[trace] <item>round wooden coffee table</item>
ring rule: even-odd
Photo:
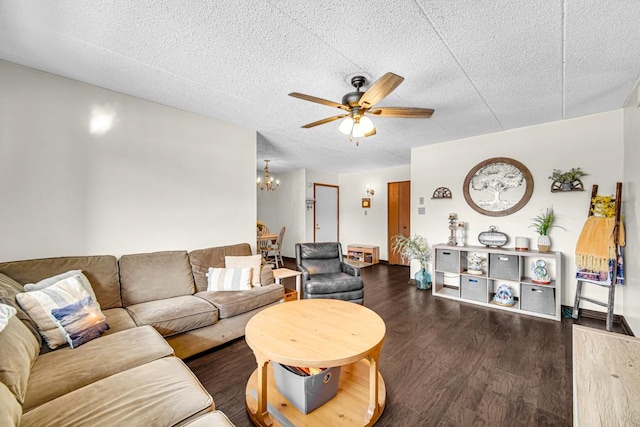
[[[384,322],[376,313],[363,306],[345,301],[329,299],[297,300],[270,307],[257,314],[247,323],[245,337],[247,343],[254,353],[258,366],[249,379],[246,388],[246,405],[249,416],[256,425],[263,426],[292,424],[296,426],[364,426],[373,425],[383,412],[386,399],[386,391],[383,379],[378,369],[378,361],[386,330]],[[323,405],[306,415],[296,409],[277,391],[271,366],[270,360],[287,365],[305,367],[329,367],[342,366],[338,392],[336,396]]]

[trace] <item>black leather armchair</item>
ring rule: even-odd
[[[299,243],[295,245],[297,269],[302,272],[302,299],[322,298],[346,300],[363,305],[364,293],[364,285],[358,268],[343,262],[342,248],[340,243],[334,242],[324,243]]]

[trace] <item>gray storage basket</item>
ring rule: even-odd
[[[462,275],[460,283],[460,294],[461,298],[471,300],[487,303],[488,302],[487,279],[483,277],[463,276]]]
[[[304,376],[298,375],[290,371],[278,363],[272,361],[273,370],[277,389],[279,393],[283,396],[297,409],[302,413],[307,414],[328,401],[337,394],[340,375],[340,367],[335,367],[329,368],[320,373],[310,376]]]
[[[513,281],[519,281],[520,279],[519,257],[516,255],[509,255],[494,253],[489,254],[489,278]]]
[[[555,288],[550,287],[522,284],[520,299],[520,308],[523,310],[550,315],[556,315]]]
[[[436,251],[436,259],[435,270],[442,271],[454,273],[460,273],[460,254],[459,250],[444,249],[438,248]]]

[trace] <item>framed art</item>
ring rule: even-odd
[[[534,186],[532,175],[526,166],[513,159],[502,157],[497,157],[483,161],[472,168],[466,176],[463,186],[463,191],[465,199],[471,208],[484,215],[491,216],[505,216],[516,212],[526,205],[531,197]]]
[[[369,198],[362,198],[362,208],[370,208],[370,203],[371,199]]]

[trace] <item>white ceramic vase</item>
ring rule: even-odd
[[[539,252],[546,253],[544,252],[549,252],[551,244],[551,243],[550,239],[548,235],[539,235],[537,242],[537,244]]]

